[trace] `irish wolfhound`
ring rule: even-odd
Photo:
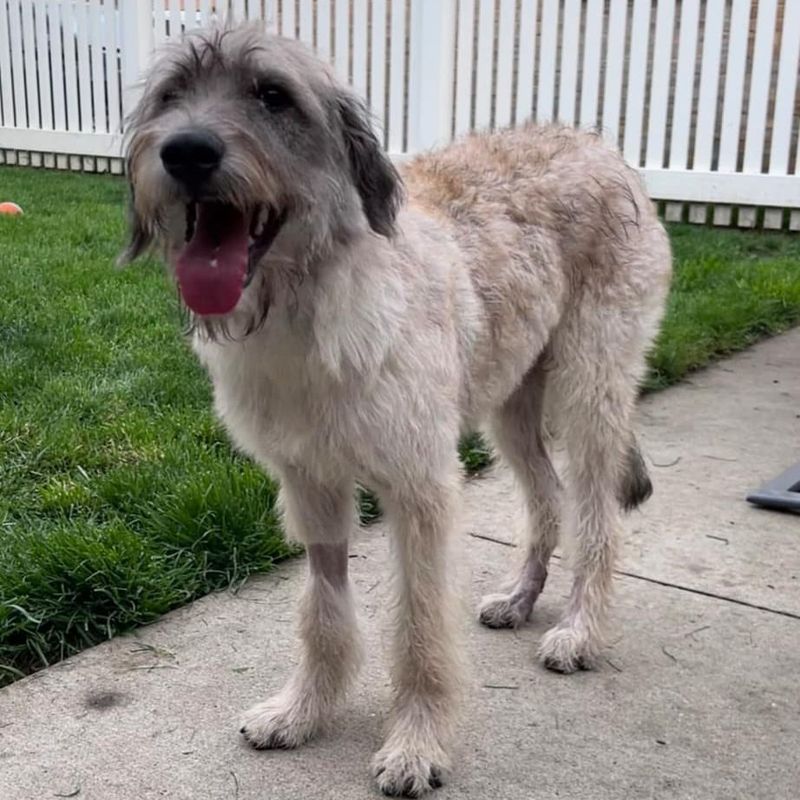
[[[150,75],[131,124],[127,155],[132,194],[132,238],[123,260],[131,260],[157,240],[163,245],[185,304],[194,315],[193,347],[213,380],[216,410],[237,445],[280,478],[286,531],[308,549],[309,579],[300,614],[301,658],[283,691],[245,713],[242,734],[257,748],[295,747],[310,738],[328,718],[357,671],[359,646],[348,574],[348,539],[355,525],[354,486],[358,480],[376,491],[392,524],[397,595],[392,670],[394,693],[386,742],[373,761],[374,773],[383,792],[415,796],[439,784],[449,764],[460,673],[450,562],[459,502],[458,433],[486,423],[525,491],[528,517],[524,564],[507,592],[485,598],[479,617],[489,627],[517,626],[527,620],[547,575],[548,560],[558,539],[561,487],[543,443],[542,418],[546,394],[567,444],[569,474],[563,524],[574,536],[574,586],[564,617],[539,643],[539,659],[563,673],[590,666],[598,654],[608,611],[620,507],[641,501],[651,489],[630,425],[638,386],[662,310],[670,276],[669,243],[634,172],[594,134],[531,126],[469,137],[451,147],[415,158],[398,174],[372,133],[363,105],[303,46],[245,27],[196,35],[165,51]]]

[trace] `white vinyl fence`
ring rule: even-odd
[[[800,175],[798,171],[800,0],[0,0],[0,161],[52,167],[119,172],[123,119],[136,95],[131,88],[159,44],[212,21],[262,19],[270,31],[308,42],[368,101],[388,151],[399,159],[471,131],[519,124],[530,119],[599,128],[642,173],[654,198],[664,201],[666,217],[714,224],[800,229]]]

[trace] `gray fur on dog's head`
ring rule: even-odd
[[[296,244],[294,256],[304,269],[327,253],[334,242],[342,242],[371,228],[375,234],[391,237],[402,196],[401,180],[373,132],[363,102],[334,79],[331,71],[299,43],[264,34],[257,26],[245,26],[190,35],[180,44],[166,46],[147,78],[142,98],[127,125],[127,172],[132,189],[130,241],[121,261],[132,261],[158,239],[168,250],[182,242],[182,217],[187,199],[183,190],[166,172],[158,155],[165,139],[179,131],[201,129],[223,141],[226,153],[209,189],[218,200],[246,212],[265,207],[283,214]]]

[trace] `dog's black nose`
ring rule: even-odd
[[[160,156],[165,169],[174,178],[193,191],[201,188],[218,168],[224,154],[224,145],[221,139],[209,132],[201,131],[186,131],[171,136],[162,146]]]

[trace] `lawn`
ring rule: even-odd
[[[13,199],[27,211],[21,219],[0,218],[0,651],[0,685],[126,629],[150,621],[166,611],[210,591],[239,583],[250,573],[264,570],[291,552],[282,541],[274,508],[275,486],[253,464],[232,452],[211,414],[209,385],[180,335],[181,323],[174,292],[158,267],[150,263],[117,272],[112,266],[123,236],[125,187],[118,178],[0,168],[0,200]],[[653,354],[647,389],[662,388],[715,358],[800,322],[800,237],[777,233],[745,232],[678,226],[671,228],[676,260],[676,278],[663,333]],[[462,453],[470,468],[479,469],[487,459],[479,442],[472,442]]]

